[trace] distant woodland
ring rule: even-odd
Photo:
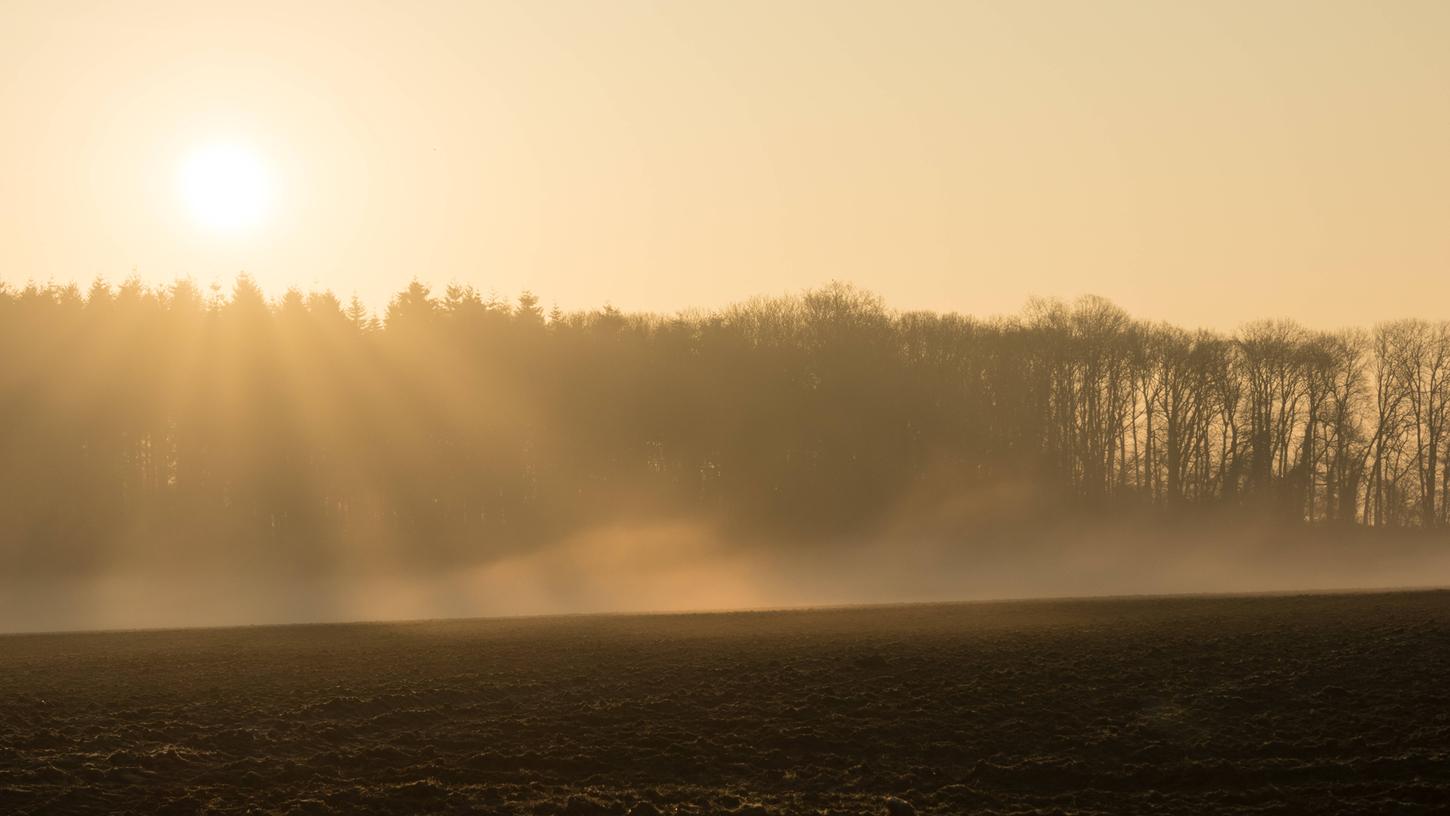
[[[457,285],[438,293],[415,281],[378,314],[329,294],[292,291],[273,301],[244,276],[230,293],[207,292],[185,281],[158,291],[139,284],[6,288],[0,298],[0,563],[37,569],[84,569],[143,541],[180,560],[221,552],[307,567],[380,542],[415,549],[422,559],[451,563],[530,547],[615,518],[643,515],[700,517],[779,542],[820,542],[878,533],[904,517],[936,518],[944,527],[1044,514],[1266,517],[1294,525],[1436,528],[1450,521],[1450,325],[1409,320],[1335,332],[1311,331],[1288,321],[1258,321],[1229,335],[1143,322],[1099,298],[1034,303],[1018,316],[986,320],[954,314],[890,311],[877,296],[843,285],[676,316],[548,311],[529,293],[508,303]]]

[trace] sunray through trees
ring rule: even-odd
[[[1034,303],[1020,316],[986,321],[953,314],[891,312],[877,297],[845,285],[673,317],[595,311],[545,314],[531,293],[511,303],[454,285],[439,297],[416,281],[394,299],[381,320],[327,293],[290,292],[272,302],[245,276],[228,296],[208,296],[186,281],[157,291],[132,280],[117,287],[31,286],[0,291],[0,514],[10,568],[75,570],[103,566],[130,542],[144,541],[181,563],[192,558],[265,559],[311,570],[376,546],[406,547],[421,563],[457,563],[521,549],[630,514],[692,515],[792,542],[871,534],[900,514],[948,504],[959,496],[995,490],[1023,513],[1209,512],[1370,527],[1442,527],[1450,501],[1450,326],[1413,320],[1326,334],[1281,321],[1255,323],[1229,335],[1144,323],[1101,299]]]

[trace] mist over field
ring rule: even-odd
[[[966,536],[964,541],[889,540],[799,552],[720,541],[685,523],[644,526],[616,526],[533,551],[478,564],[420,569],[394,561],[370,565],[342,563],[329,570],[302,573],[237,564],[190,570],[143,562],[86,574],[0,579],[0,615],[9,631],[196,626],[612,612],[702,611],[803,606],[1146,594],[1276,592],[1445,586],[1450,583],[1450,554],[1438,539],[1414,537],[1389,542],[1270,529],[1161,530],[1155,534],[1126,525],[1104,525],[1093,529],[1041,528],[995,537]]]
[[[1253,323],[1230,335],[1140,322],[1102,299],[1034,303],[1020,316],[993,319],[891,310],[876,296],[845,285],[678,316],[546,311],[532,294],[510,303],[455,284],[439,295],[415,281],[379,317],[324,292],[269,298],[244,276],[227,296],[191,286],[33,286],[0,292],[0,390],[0,522],[0,620],[7,631],[619,611],[689,610],[1023,597],[1432,586],[1450,583],[1445,534],[1450,453],[1450,328],[1411,320],[1340,332],[1314,332],[1284,321]]]

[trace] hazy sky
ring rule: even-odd
[[[6,281],[191,276],[205,284],[247,270],[275,294],[290,284],[359,294],[377,306],[414,276],[439,284],[455,279],[510,296],[525,287],[566,308],[599,305],[669,311],[845,279],[882,293],[892,305],[989,313],[1017,310],[1030,295],[1104,294],[1140,316],[1219,326],[1275,314],[1329,326],[1405,315],[1450,318],[1450,2],[1002,0],[998,2],[637,2],[295,3],[0,3],[0,278]],[[262,168],[269,202],[249,229],[209,231],[177,186],[188,160],[220,145]],[[237,193],[223,186],[214,205],[231,206]]]

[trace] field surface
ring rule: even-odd
[[[1450,592],[1384,594],[1051,601],[693,615],[571,617],[0,637],[0,813],[404,813],[634,814],[886,813],[888,802],[900,813],[1431,813],[1450,807]]]

